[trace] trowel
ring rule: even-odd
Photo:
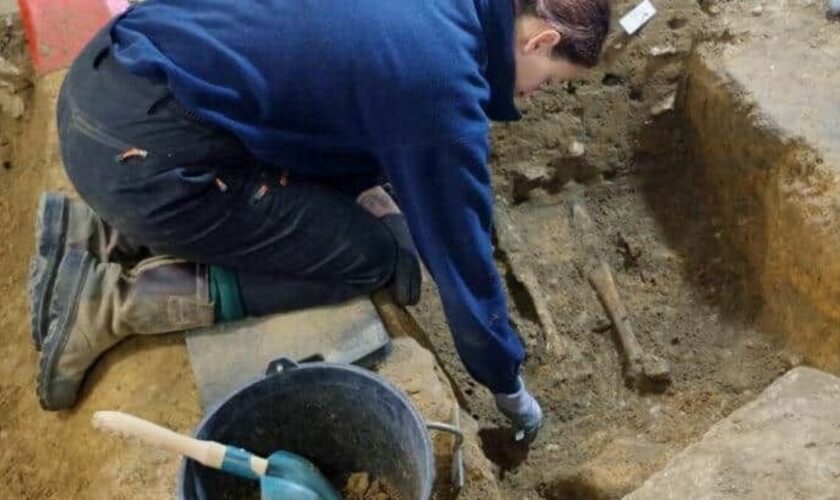
[[[341,500],[341,496],[313,464],[301,456],[286,451],[277,451],[265,459],[242,449],[212,441],[199,440],[173,431],[148,421],[125,413],[114,411],[99,411],[94,414],[92,420],[94,428],[123,436],[136,438],[147,444],[186,456],[206,466],[224,471],[241,477],[260,481],[262,500],[273,500],[293,499],[300,500]]]

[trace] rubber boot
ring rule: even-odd
[[[42,193],[38,207],[36,219],[36,252],[30,263],[29,294],[31,329],[32,339],[36,349],[40,350],[48,329],[47,312],[58,266],[67,248],[74,247],[87,249],[99,261],[115,260],[131,267],[142,258],[148,255],[148,250],[133,244],[102,220],[82,201],[70,199],[62,193],[54,192]]]
[[[44,342],[37,383],[37,391],[41,405],[46,410],[68,409],[75,405],[85,375],[101,354],[130,336],[136,334],[159,334],[180,331],[212,325],[214,318],[213,305],[210,299],[206,266],[164,256],[153,257],[143,260],[128,273],[117,263],[98,262],[90,252],[83,248],[68,247],[58,268],[49,313],[49,333]]]

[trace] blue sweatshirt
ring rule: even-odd
[[[112,30],[114,57],[131,72],[166,82],[178,101],[202,118],[230,130],[264,163],[305,176],[372,176],[383,172],[395,189],[420,255],[438,285],[458,353],[471,375],[494,392],[513,392],[518,389],[517,377],[524,354],[520,340],[510,326],[505,296],[494,263],[491,236],[493,198],[489,168],[489,120],[515,120],[520,116],[513,102],[515,71],[513,53],[513,0],[147,0],[118,19]]]

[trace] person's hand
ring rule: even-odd
[[[513,423],[516,432],[515,441],[522,441],[531,442],[536,436],[542,424],[543,418],[543,413],[539,404],[526,388],[524,382],[520,376],[520,389],[516,392],[512,394],[494,394],[496,404],[498,409],[502,413]]]

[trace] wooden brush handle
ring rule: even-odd
[[[94,428],[122,436],[135,438],[149,445],[174,452],[191,458],[206,466],[218,469],[222,467],[227,447],[217,442],[200,440],[181,434],[140,418],[124,413],[116,411],[99,411],[94,414],[92,420]]]

